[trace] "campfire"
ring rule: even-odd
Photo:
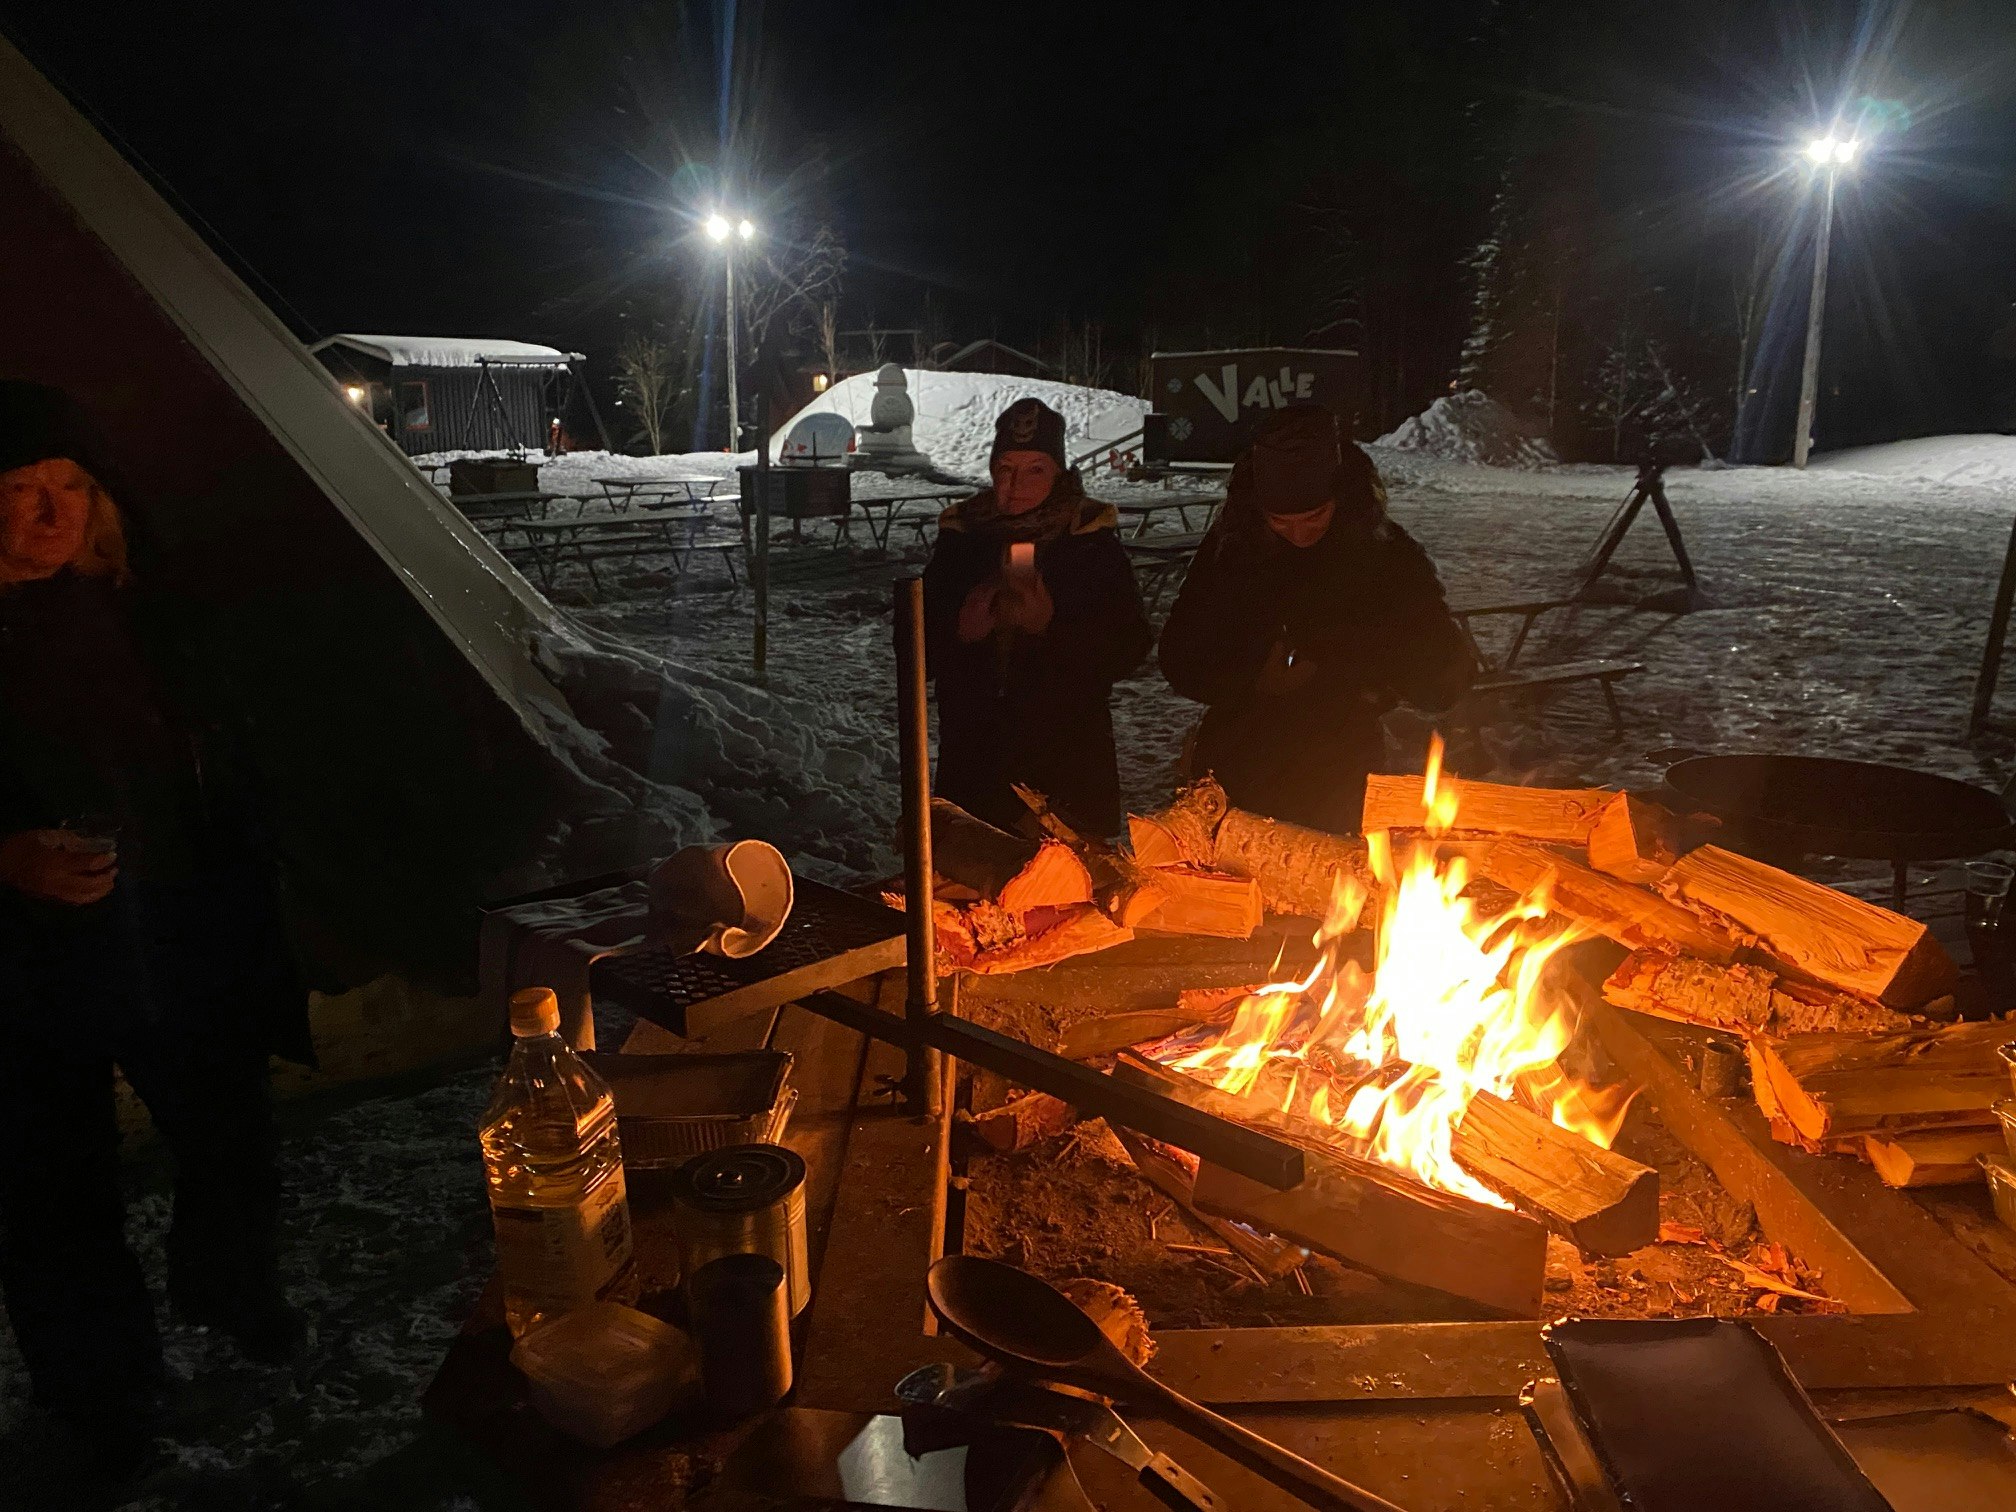
[[[1227,1022],[1180,1033],[1142,1050],[1147,1058],[1280,1116],[1285,1125],[1469,1201],[1509,1208],[1513,1204],[1464,1168],[1454,1149],[1459,1128],[1480,1094],[1521,1107],[1607,1150],[1630,1103],[1627,1091],[1589,1086],[1560,1064],[1577,1028],[1572,1002],[1546,983],[1546,965],[1580,933],[1550,912],[1547,883],[1504,901],[1502,888],[1474,889],[1501,897],[1494,905],[1475,897],[1469,861],[1439,844],[1456,826],[1461,808],[1454,790],[1441,782],[1441,747],[1432,749],[1421,791],[1420,836],[1396,852],[1388,830],[1370,836],[1366,857],[1378,894],[1353,875],[1340,875],[1318,937],[1319,963],[1300,980],[1267,984],[1238,999]],[[1372,967],[1369,972],[1347,953],[1371,905]]]

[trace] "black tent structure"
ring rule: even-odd
[[[284,853],[316,985],[335,990],[392,969],[427,975],[470,971],[478,902],[543,881],[553,866],[575,873],[634,861],[650,826],[636,806],[648,784],[616,763],[572,708],[559,671],[594,651],[428,483],[320,364],[146,181],[18,51],[0,39],[0,333],[0,376],[57,384],[80,399],[104,434],[144,582],[252,727],[253,758]],[[556,834],[573,849],[555,861]]]

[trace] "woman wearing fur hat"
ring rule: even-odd
[[[1341,440],[1335,417],[1318,405],[1296,405],[1270,416],[1233,469],[1224,510],[1197,553],[1161,637],[1158,659],[1175,692],[1208,706],[1198,738],[1194,769],[1214,773],[1236,805],[1256,812],[1340,833],[1358,829],[1366,776],[1385,764],[1382,716],[1401,700],[1432,712],[1448,708],[1467,689],[1475,667],[1466,642],[1449,613],[1432,562],[1418,544],[1386,516],[1384,486],[1365,451]]]
[[[8,1027],[10,1068],[0,1088],[0,1288],[37,1397],[92,1446],[92,1465],[117,1473],[142,1456],[162,1365],[151,1297],[125,1239],[113,1068],[122,1070],[176,1161],[174,1224],[168,1240],[169,1294],[185,1317],[229,1332],[248,1352],[270,1361],[291,1353],[303,1329],[278,1289],[276,1142],[267,1092],[268,1051],[304,1044],[303,994],[288,961],[266,872],[254,864],[216,761],[221,748],[164,691],[157,639],[137,631],[125,528],[78,410],[59,392],[33,383],[0,382],[0,1010]]]
[[[937,793],[998,826],[1018,829],[1029,814],[1010,788],[1020,782],[1044,794],[1062,813],[1090,833],[1109,835],[1120,827],[1121,807],[1110,703],[1112,685],[1139,667],[1153,640],[1111,506],[1087,498],[1065,459],[1063,417],[1034,398],[1024,398],[999,416],[990,464],[992,487],[946,510],[924,578],[929,659],[941,719]]]

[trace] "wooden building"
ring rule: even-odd
[[[555,422],[563,420],[577,387],[573,364],[584,360],[582,354],[511,340],[337,334],[309,348],[335,376],[352,402],[365,411],[409,454],[462,450],[536,449],[546,447]]]

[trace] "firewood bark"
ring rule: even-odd
[[[1991,1128],[1874,1134],[1864,1136],[1864,1155],[1886,1185],[1899,1188],[1981,1183],[1985,1178],[1978,1156],[2003,1151],[2006,1141],[1999,1125]]]
[[[996,901],[1011,913],[1025,914],[1040,907],[1068,907],[1093,901],[1093,880],[1087,865],[1069,846],[1051,838],[1042,842],[1031,859],[1001,888]]]
[[[1487,855],[1482,866],[1486,877],[1522,895],[1551,877],[1551,910],[1633,949],[1647,948],[1727,964],[1737,955],[1737,942],[1687,910],[1657,895],[1595,871],[1576,861],[1528,841],[1513,839],[1500,842]]]
[[[1155,932],[1249,938],[1262,922],[1263,912],[1260,885],[1253,879],[1200,870],[1189,866],[1159,868],[1143,885],[1158,893],[1156,904],[1138,918],[1138,928]]]
[[[1194,1186],[1195,1202],[1205,1212],[1262,1228],[1320,1250],[1349,1265],[1402,1282],[1430,1287],[1513,1317],[1538,1317],[1543,1293],[1547,1237],[1542,1224],[1523,1214],[1478,1203],[1427,1187],[1379,1164],[1331,1152],[1309,1153],[1309,1175],[1296,1187],[1280,1192],[1207,1162],[1201,1163]]]
[[[973,1116],[971,1126],[976,1136],[994,1150],[1005,1153],[1022,1150],[1069,1129],[1077,1117],[1070,1105],[1051,1095],[1038,1092],[1027,1092],[993,1109]]]
[[[1499,834],[1577,845],[1585,843],[1599,812],[1617,794],[1601,789],[1561,790],[1483,783],[1443,775],[1440,789],[1453,794],[1457,804],[1451,833]],[[1425,779],[1419,775],[1373,775],[1369,778],[1362,813],[1362,830],[1423,828],[1427,819],[1422,800]]]
[[[2011,1036],[2009,1024],[1990,1020],[1880,1034],[1827,1033],[1781,1040],[1756,1036],[1748,1042],[1753,1084],[1760,1107],[1769,1116],[1783,1116],[1803,1137],[1818,1141],[1845,1134],[1899,1126],[1899,1121],[1987,1123],[1993,1103],[2008,1092],[2008,1072],[1995,1050]]]
[[[1368,869],[1364,842],[1232,809],[1223,815],[1216,830],[1213,863],[1217,870],[1258,881],[1264,906],[1269,912],[1323,919],[1329,914],[1339,877],[1352,878],[1372,893],[1378,888]]]
[[[1129,1130],[1115,1128],[1115,1133],[1142,1175],[1193,1220],[1254,1269],[1263,1281],[1273,1281],[1298,1268],[1305,1258],[1299,1248],[1267,1233],[1258,1232],[1207,1214],[1196,1206],[1194,1198],[1194,1171],[1154,1142]]]
[[[1186,864],[1208,864],[1209,854],[1200,859],[1186,854],[1184,846],[1175,831],[1158,818],[1130,814],[1127,820],[1130,850],[1135,861],[1144,867],[1161,868]]]
[[[1585,841],[1588,864],[1598,871],[1637,885],[1649,885],[1657,881],[1678,859],[1676,845],[1677,819],[1660,805],[1620,792],[1600,809]]]
[[[1469,1174],[1591,1255],[1624,1255],[1656,1241],[1659,1227],[1659,1175],[1654,1169],[1600,1147],[1524,1108],[1486,1092],[1475,1095],[1452,1134],[1452,1156]]]
[[[1911,1025],[1909,1016],[1864,997],[1790,981],[1761,966],[1738,964],[1724,966],[1653,951],[1635,951],[1621,963],[1603,986],[1605,1000],[1616,1006],[1701,1026],[1745,1035],[1764,1034],[1777,1037],[1818,1032],[1903,1030]]]
[[[1166,837],[1166,846],[1173,846],[1175,861],[1208,866],[1213,864],[1217,829],[1231,807],[1223,788],[1214,779],[1207,777],[1186,786],[1168,806],[1145,818]],[[1149,845],[1158,855],[1167,853],[1163,839],[1150,832]],[[1148,865],[1169,864],[1137,855],[1137,859]],[[1130,844],[1135,831],[1130,820]]]
[[[1038,855],[1039,842],[1009,833],[973,816],[947,799],[933,799],[931,809],[933,868],[937,875],[969,886],[991,901]]]
[[[1708,845],[1679,860],[1659,882],[1659,891],[1667,898],[1756,941],[1759,948],[1790,975],[1871,997],[1897,1008],[1914,1009],[1953,989],[1958,969],[1926,925],[1758,861]]]
[[[981,974],[1000,974],[1054,964],[1075,956],[1109,948],[1133,938],[1133,931],[1117,923],[1090,904],[1063,911],[1063,918],[1042,931],[980,952],[966,969]]]

